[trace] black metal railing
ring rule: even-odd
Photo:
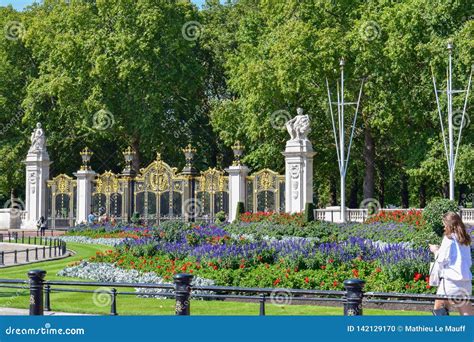
[[[9,231],[7,240],[4,238],[4,234],[0,234],[0,242],[5,242],[21,244],[31,244],[32,248],[16,249],[9,251],[0,251],[0,266],[6,266],[6,257],[9,255],[13,255],[13,265],[18,264],[19,259],[23,254],[25,263],[33,261],[31,260],[37,261],[41,259],[51,258],[64,256],[67,252],[67,246],[66,242],[56,238],[49,238],[41,236],[29,236],[25,237],[23,233],[20,238],[18,233],[10,233]]]
[[[271,288],[256,288],[213,286],[191,286],[193,276],[189,274],[178,274],[174,276],[174,284],[122,283],[91,282],[75,281],[45,281],[46,272],[42,270],[32,270],[28,272],[29,280],[7,279],[0,279],[0,287],[5,288],[30,290],[30,315],[43,315],[45,311],[52,311],[51,292],[88,293],[95,294],[99,290],[81,289],[81,287],[98,287],[101,293],[110,296],[110,315],[118,315],[117,308],[117,296],[138,295],[169,298],[175,298],[176,302],[175,311],[176,315],[191,315],[191,299],[195,298],[219,300],[227,299],[234,300],[241,300],[259,303],[259,315],[266,315],[266,304],[269,300],[274,304],[287,304],[299,302],[306,302],[310,303],[323,302],[341,303],[343,307],[343,314],[347,316],[363,315],[363,307],[368,304],[382,304],[386,303],[407,305],[414,304],[432,304],[435,299],[474,302],[474,297],[451,297],[437,295],[375,292],[363,292],[365,281],[358,279],[351,279],[344,281],[345,291],[325,290],[314,290]],[[143,292],[139,289],[154,289],[163,290],[163,292]],[[139,288],[138,292],[132,292],[125,290],[130,287]]]

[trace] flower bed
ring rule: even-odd
[[[412,209],[408,211],[397,210],[391,211],[387,211],[381,210],[376,214],[369,217],[364,223],[385,223],[389,222],[400,223],[405,223],[416,227],[421,228],[426,226],[426,222],[423,216],[423,212],[420,210]]]
[[[101,282],[112,282],[136,284],[138,283],[145,284],[164,284],[171,282],[160,277],[154,271],[142,272],[132,269],[125,269],[118,267],[112,263],[92,262],[83,261],[69,266],[58,272],[58,276],[73,277]],[[153,296],[154,294],[161,293],[159,294],[173,293],[175,290],[145,288],[135,288],[135,292],[146,293],[145,295],[142,294],[138,297],[154,297],[160,299],[168,298],[166,296]],[[211,293],[208,291],[199,290],[199,287],[206,286],[211,286],[215,285],[214,281],[198,277],[193,277],[192,285],[197,289],[192,293],[195,295]]]
[[[269,237],[259,238],[228,233],[224,228],[203,226],[187,228],[182,231],[181,239],[164,235],[155,234],[137,239],[127,239],[113,251],[98,254],[89,260],[93,262],[112,263],[121,268],[146,272],[154,272],[166,281],[170,281],[175,273],[187,272],[208,279],[214,280],[218,285],[231,286],[284,287],[311,289],[343,289],[342,282],[346,279],[357,277],[366,280],[366,291],[388,291],[426,293],[432,293],[433,289],[429,287],[427,275],[429,266],[430,256],[427,247],[414,247],[408,242],[390,243],[357,237],[350,237],[344,240],[322,242],[317,238],[283,237],[279,239]]]

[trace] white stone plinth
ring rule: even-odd
[[[311,142],[307,139],[301,139],[297,140],[287,140],[285,152],[283,152],[285,159],[285,212],[292,213],[303,212],[305,208],[305,203],[312,203],[313,199],[313,158],[315,154],[313,150]]]
[[[239,201],[245,203],[246,193],[246,178],[250,171],[248,167],[243,165],[234,165],[229,167],[226,171],[229,175],[229,217],[228,219],[230,223],[236,219],[237,204]]]
[[[45,147],[44,149],[31,152],[29,152],[24,163],[26,166],[26,175],[25,208],[26,214],[25,219],[22,223],[22,228],[30,229],[35,228],[38,220],[41,216],[47,219],[47,181],[49,178],[49,167],[51,163]]]
[[[87,218],[91,211],[92,199],[92,182],[97,174],[91,170],[81,170],[73,174],[77,177],[77,193],[76,224],[85,223],[87,222]]]

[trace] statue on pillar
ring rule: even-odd
[[[42,128],[41,123],[37,123],[36,125],[36,129],[32,132],[30,140],[31,140],[31,145],[28,152],[42,152],[44,149],[46,140],[44,132]]]
[[[297,108],[297,115],[286,123],[286,127],[292,141],[303,140],[307,140],[307,136],[310,131],[310,123],[309,116],[303,114],[303,108]]]

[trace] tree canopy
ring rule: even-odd
[[[79,151],[86,146],[94,151],[92,166],[98,173],[110,169],[119,172],[123,166],[121,151],[130,145],[138,153],[136,167],[152,160],[158,150],[171,165],[184,165],[183,147],[190,143],[198,148],[198,168],[226,167],[232,159],[230,146],[238,139],[247,147],[244,162],[256,171],[266,166],[282,173],[284,166],[283,150],[288,135],[283,125],[301,106],[311,118],[312,130],[310,137],[316,152],[314,168],[316,202],[319,207],[338,203],[338,168],[329,112],[325,79],[329,82],[333,95],[339,74],[339,59],[344,56],[348,100],[356,100],[362,78],[365,83],[347,177],[350,206],[357,207],[363,198],[377,198],[382,205],[423,206],[432,197],[445,195],[448,174],[431,76],[433,72],[441,89],[445,83],[447,57],[446,44],[450,39],[454,43],[455,88],[467,86],[474,48],[474,11],[470,1],[434,1],[290,0],[281,2],[262,0],[208,1],[201,11],[189,1],[131,0],[62,1],[46,0],[19,13],[10,7],[0,7],[0,27],[4,28],[0,41],[0,149],[0,199],[7,200],[12,187],[21,196],[24,186],[24,167],[22,163],[28,148],[28,137],[36,122],[41,121],[47,133],[53,174],[76,172],[80,164]],[[472,123],[468,120],[463,131],[456,176],[458,197],[474,192]],[[457,112],[462,108],[462,96],[456,96],[454,107]],[[471,93],[467,114],[472,113],[473,97]],[[349,126],[354,109],[347,117]]]

